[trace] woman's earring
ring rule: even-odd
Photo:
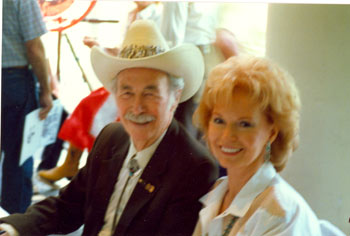
[[[268,142],[265,149],[265,154],[264,158],[265,162],[269,161],[270,160],[271,152],[271,144],[269,140]]]

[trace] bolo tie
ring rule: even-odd
[[[136,154],[134,154],[129,162],[127,166],[129,171],[129,174],[125,184],[123,188],[119,199],[118,200],[118,201],[115,212],[113,220],[112,231],[113,233],[116,227],[116,221],[118,214],[118,210],[120,206],[121,200],[125,191],[126,187],[127,186],[129,181],[134,174],[140,169],[139,165],[136,159],[135,160]]]
[[[223,236],[227,236],[231,230],[234,224],[239,218],[240,217],[234,216],[230,221],[228,225],[226,227],[222,235]]]

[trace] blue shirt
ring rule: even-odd
[[[25,42],[39,37],[47,32],[47,29],[42,17],[41,12],[37,0],[3,0],[3,16],[2,53],[2,68],[28,65],[28,60],[26,54]]]

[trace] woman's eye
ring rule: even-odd
[[[224,123],[224,120],[218,117],[214,118],[213,117],[213,122],[216,124],[220,124]]]

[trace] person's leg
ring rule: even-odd
[[[22,142],[22,137],[25,115],[36,108],[35,93],[35,83],[33,78],[31,72],[23,70],[2,70],[1,107],[1,150],[4,154],[4,157],[2,171],[2,188],[0,205],[9,213],[24,212],[30,203],[32,195],[31,175],[29,169],[34,167],[30,161],[19,167],[19,160]]]
[[[32,182],[33,170],[33,158],[30,158],[24,162],[21,167],[23,175],[23,181],[22,188],[21,193],[22,191],[21,197],[20,212],[25,212],[29,205],[30,207],[31,203],[31,199],[33,194],[33,186]]]
[[[2,184],[2,169],[4,157],[2,150],[1,149],[0,158],[0,207],[1,205],[1,200]],[[0,144],[1,146],[1,141]]]

